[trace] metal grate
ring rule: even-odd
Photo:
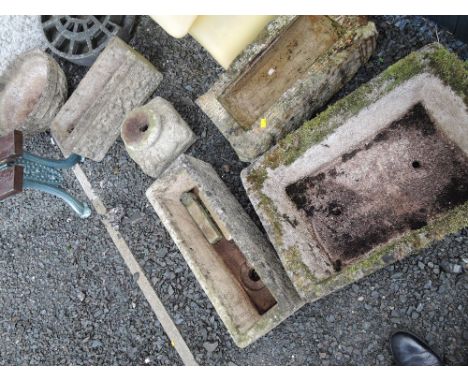
[[[96,16],[90,15],[80,16],[58,15],[51,16],[41,16],[42,28],[48,44],[48,48],[57,55],[73,63],[84,66],[90,66],[107,44],[110,38],[116,35],[123,40],[127,42],[130,38],[136,16],[122,16],[116,15]]]

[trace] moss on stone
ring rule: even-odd
[[[247,180],[252,188],[252,189],[256,191],[257,192],[262,190],[263,184],[266,179],[267,175],[267,170],[263,167],[262,167],[258,169],[254,169],[247,175]]]
[[[424,67],[421,58],[421,53],[417,51],[411,53],[407,56],[388,67],[377,79],[378,79],[376,86],[380,86],[384,83],[386,84],[385,91],[384,89],[383,94],[387,93],[396,88],[397,86],[415,76],[423,71]]]
[[[273,228],[273,232],[275,237],[275,241],[281,246],[283,242],[282,237],[282,233],[281,224],[278,218],[279,215],[276,207],[271,199],[267,196],[262,193],[260,199],[259,206],[264,212],[267,217],[270,221],[270,224]]]
[[[450,52],[441,46],[439,46],[436,50],[429,55],[430,63],[437,75],[458,94],[459,94],[466,104],[468,103],[468,62],[460,60],[455,54]]]
[[[290,277],[295,284],[303,289],[308,290],[309,286],[303,284],[303,280],[306,279],[312,283],[316,283],[316,279],[307,266],[303,263],[299,249],[295,246],[292,246],[284,251],[284,262],[287,270],[291,273]]]

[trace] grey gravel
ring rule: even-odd
[[[233,343],[210,303],[145,197],[144,192],[152,182],[126,154],[120,139],[101,163],[87,161],[83,167],[93,186],[108,208],[116,210],[115,221],[199,363],[213,365],[392,365],[388,336],[397,328],[412,330],[429,342],[448,364],[462,365],[468,362],[467,319],[468,273],[434,272],[445,262],[461,265],[468,252],[468,229],[463,230],[404,260],[303,308],[275,329],[246,349],[239,349]],[[178,357],[135,284],[138,276],[129,273],[95,214],[87,222],[74,217],[66,207],[52,197],[33,192],[28,192],[4,202],[0,211],[0,218],[5,223],[0,235],[0,307],[0,363],[6,364],[181,364]],[[259,223],[240,182],[239,172],[247,165],[239,161],[226,140],[193,102],[210,87],[222,70],[191,37],[176,40],[171,38],[147,17],[141,17],[131,43],[163,72],[165,78],[155,94],[169,100],[200,138],[188,152],[210,163],[255,222]],[[388,16],[375,18],[379,31],[378,46],[375,54],[333,101],[347,94],[410,52],[436,40],[435,25],[421,17]],[[42,154],[59,157],[58,149],[50,145],[50,136],[45,133],[27,140],[27,145]],[[468,47],[443,30],[437,30],[440,41],[464,59],[468,58]],[[69,80],[70,92],[75,88],[87,69],[59,60]],[[67,176],[67,187],[83,199],[79,186],[72,176]],[[86,295],[82,302],[78,296],[80,290]],[[98,340],[102,346],[91,347]]]
[[[455,264],[445,260],[441,262],[441,267],[443,271],[450,273],[458,274],[463,272],[463,269],[461,265],[459,264]]]
[[[208,353],[212,353],[213,352],[217,349],[218,346],[218,342],[207,342],[203,343],[203,345],[204,349],[205,348]]]
[[[22,53],[32,49],[37,48],[44,50],[46,47],[46,43],[44,39],[38,16],[22,16],[12,15],[10,16],[1,16],[0,29],[0,75],[5,69],[9,63],[13,61],[16,57]]]

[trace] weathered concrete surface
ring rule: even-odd
[[[195,142],[196,137],[188,125],[182,118],[170,102],[160,97],[156,97],[144,106],[132,110],[126,117],[122,125],[121,136],[129,155],[141,168],[147,175],[156,178],[182,153]]]
[[[421,248],[468,225],[468,111],[467,65],[439,45],[434,44],[411,54],[395,64],[371,81],[340,101],[287,137],[242,173],[242,179],[252,202],[296,289],[305,299],[314,300],[410,254],[412,250]]]
[[[218,313],[237,345],[243,348],[269,331],[302,306],[304,302],[299,298],[271,246],[253,223],[210,165],[187,155],[182,154],[148,190],[146,194],[154,208]],[[187,210],[185,197],[186,193],[193,193],[224,237],[215,244],[209,242],[196,221],[204,218],[192,219],[193,212]],[[254,292],[260,281],[272,295],[277,304],[264,313],[255,305],[249,292]],[[227,251],[238,257],[239,253],[246,258],[236,272],[222,259]],[[261,279],[251,278],[256,284],[253,288],[238,281],[243,277],[244,269],[248,271],[254,269]]]
[[[65,76],[62,70],[52,57],[37,49],[22,54],[14,61],[9,66],[0,79],[0,136],[15,130],[20,130],[27,134],[32,134],[47,130],[67,97],[67,84]]]
[[[252,161],[267,150],[279,139],[300,125],[302,121],[323,105],[348,81],[352,78],[362,64],[366,62],[374,50],[377,32],[374,24],[363,17],[349,16],[281,16],[271,22],[257,40],[247,47],[226,72],[219,79],[206,94],[198,98],[197,103],[228,140],[242,161]],[[260,122],[266,119],[266,126]]]
[[[43,33],[39,15],[2,15],[0,29],[0,75],[4,72],[11,62],[15,60],[20,55],[31,50],[36,49],[45,50],[47,46]]]
[[[75,153],[96,161],[101,161],[117,138],[119,134],[121,125],[127,113],[136,107],[144,103],[155,90],[162,79],[162,75],[148,60],[117,37],[114,37],[99,56],[54,120],[51,129],[53,136],[65,155]]]

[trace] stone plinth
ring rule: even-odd
[[[160,97],[156,97],[148,103],[131,111],[126,117],[122,125],[121,136],[129,155],[141,168],[147,175],[156,178],[182,153],[196,140],[196,137],[190,128],[175,109],[170,102]]]

